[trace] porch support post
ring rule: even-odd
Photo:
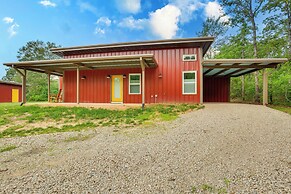
[[[50,84],[51,86],[50,77],[50,73],[48,73],[48,102],[50,102]]]
[[[140,59],[140,63],[142,71],[142,109],[144,109],[145,105],[145,65],[143,60],[141,56]]]
[[[65,102],[65,83],[64,85],[65,81],[65,70],[63,73],[62,86],[62,102]]]
[[[79,66],[77,66],[77,86],[76,99],[77,99],[76,103],[79,104],[79,83],[80,75],[79,70]]]
[[[267,105],[268,103],[268,74],[266,69],[263,69],[263,105]]]
[[[26,69],[22,70],[24,71],[22,72],[13,65],[12,66],[22,77],[22,102],[23,104],[26,103],[26,77],[27,73]]]
[[[199,90],[200,94],[200,104],[203,104],[203,67],[202,63],[203,57],[203,52],[202,48],[199,48],[199,63],[200,69],[199,67],[200,71],[200,92]]]
[[[22,79],[22,103],[25,104],[26,102],[26,79],[27,73],[26,69],[24,69]]]

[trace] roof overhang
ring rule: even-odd
[[[221,76],[236,77],[250,73],[256,71],[267,68],[276,68],[278,64],[284,63],[288,61],[288,59],[286,58],[265,58],[267,59],[261,58],[263,59],[213,59],[205,60],[202,62],[203,68],[203,72],[204,76]]]
[[[36,72],[45,73],[49,73],[53,75],[62,76],[64,71],[69,70],[76,70],[77,66],[81,70],[105,69],[128,68],[141,68],[141,61],[144,63],[146,68],[152,68],[157,67],[157,63],[155,59],[153,54],[140,54],[138,55],[111,56],[99,57],[77,58],[58,59],[52,60],[26,61],[18,62],[4,63],[4,65],[15,68],[28,70]]]
[[[128,51],[141,50],[158,49],[181,48],[191,48],[200,47],[203,51],[203,55],[205,54],[213,42],[215,37],[199,37],[197,38],[190,38],[176,39],[156,40],[150,41],[128,42],[108,44],[103,44],[83,46],[56,48],[51,49],[52,52],[60,56],[72,55],[83,54],[93,53],[112,52],[117,52]]]
[[[8,81],[4,81],[0,80],[0,84],[10,85],[17,86],[22,86],[22,84],[20,83]]]

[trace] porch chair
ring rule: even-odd
[[[54,103],[62,102],[62,89],[59,89],[58,94],[50,94],[50,102],[56,102]]]

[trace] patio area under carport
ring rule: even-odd
[[[123,104],[104,103],[78,103],[80,104],[72,103],[63,103],[45,102],[28,102],[23,106],[32,106],[51,107],[73,107],[77,107],[93,109],[99,109],[99,108],[111,110],[125,110],[131,108],[139,108],[140,106],[140,104],[131,103]]]
[[[229,80],[232,77],[237,77],[257,71],[263,70],[263,105],[268,105],[268,74],[266,70],[268,68],[277,68],[278,65],[284,63],[289,60],[285,58],[268,58],[266,59],[210,59],[202,61],[203,71],[203,77],[215,79],[223,78],[227,81],[222,84],[230,84]],[[226,90],[230,89],[229,85]],[[228,95],[230,93],[228,90]]]

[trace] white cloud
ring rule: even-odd
[[[180,22],[183,23],[189,22],[192,19],[196,17],[195,12],[196,11],[202,7],[203,7],[203,2],[202,4],[201,0],[169,0],[170,4],[174,5],[180,9],[181,11],[182,9],[181,13]]]
[[[109,28],[112,22],[108,17],[101,17],[96,21],[95,25],[96,23],[96,27],[94,33],[95,34],[103,35],[109,30],[111,29]]]
[[[148,21],[147,19],[134,19],[133,16],[131,16],[129,17],[123,18],[119,24],[118,25],[118,26],[123,27],[125,27],[131,29],[135,29],[139,30],[144,29],[145,25],[149,22]]]
[[[212,2],[208,2],[205,7],[205,13],[206,17],[214,18],[216,19],[220,18],[220,21],[223,22],[228,22],[230,18],[228,17],[230,16],[225,15],[225,13],[223,9],[220,4],[216,1]]]
[[[10,38],[16,35],[17,34],[17,30],[19,27],[20,26],[16,23],[13,24],[9,27],[7,31],[8,31],[9,35]]]
[[[89,3],[87,2],[79,2],[79,5],[81,12],[87,11],[91,12],[95,14],[97,13],[97,11],[96,7],[95,7]]]
[[[101,17],[97,20],[96,24],[97,24],[103,25],[110,26],[112,21],[107,17]]]
[[[95,30],[94,34],[99,34],[104,35],[105,33],[105,29],[99,28],[97,27]]]
[[[132,13],[134,14],[139,12],[141,8],[141,0],[125,0],[119,1],[121,0],[116,0],[116,1],[118,8],[121,12]]]
[[[181,14],[181,12],[179,8],[173,5],[167,4],[169,5],[167,5],[160,9],[158,9],[154,12],[150,13],[150,26],[153,33],[158,36],[165,39],[169,39],[174,37],[179,29],[178,24]]]
[[[8,17],[4,17],[3,20],[5,23],[9,24],[14,22],[14,18]]]
[[[19,26],[15,21],[14,23],[14,18],[8,17],[4,17],[3,19],[3,23],[4,21],[5,23],[10,25],[9,26],[7,30],[7,31],[9,34],[9,36],[10,38],[16,35],[17,33],[17,29],[18,31]]]
[[[38,3],[46,7],[56,7],[57,6],[56,3],[54,3],[48,0],[43,0]]]

